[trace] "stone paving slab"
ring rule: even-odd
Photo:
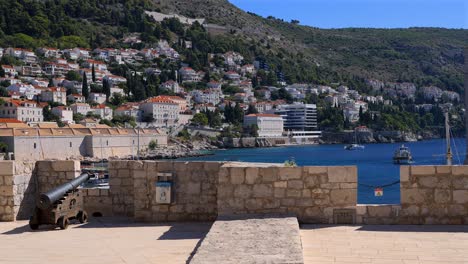
[[[236,264],[259,263],[303,263],[302,247],[301,242],[298,222],[295,217],[281,216],[246,216],[233,218],[227,217],[219,218],[213,225],[210,231],[206,237],[201,243],[190,263],[195,264]]]
[[[0,264],[39,264],[46,263],[50,264],[77,263],[121,264],[125,263],[146,264],[164,264],[169,263],[177,264],[186,263],[190,258],[200,239],[204,237],[211,227],[211,223],[196,223],[152,224],[137,224],[128,219],[106,219],[100,218],[99,221],[94,220],[90,223],[82,225],[72,225],[66,230],[52,229],[46,226],[42,227],[37,231],[30,231],[26,221],[0,223]]]
[[[302,225],[300,230],[304,253],[305,264],[354,263],[369,263],[427,264],[443,263],[454,264],[468,263],[468,226],[414,226],[394,225],[340,226],[313,225]]]

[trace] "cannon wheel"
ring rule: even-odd
[[[69,222],[68,218],[67,218],[63,216],[58,219],[58,223],[59,227],[63,230],[68,228]]]
[[[82,222],[82,224],[87,222],[88,220],[88,216],[86,212],[84,211],[80,211],[77,216],[77,220],[78,219],[81,224]]]
[[[34,217],[31,217],[29,221],[29,226],[31,229],[32,230],[37,230],[39,226],[36,222],[35,224]]]

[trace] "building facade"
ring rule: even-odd
[[[318,127],[317,120],[317,108],[315,104],[302,104],[299,103],[295,104],[279,105],[275,111],[275,113],[283,118],[284,122],[284,131],[316,131]]]
[[[258,137],[279,137],[283,135],[283,130],[284,122],[282,117],[278,115],[270,114],[251,114],[245,116],[243,125],[245,128],[249,128],[253,126],[257,126],[258,130],[257,129]]]

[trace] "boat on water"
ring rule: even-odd
[[[393,158],[393,162],[396,164],[411,164],[413,161],[412,155],[410,149],[404,145],[401,145],[395,152]]]
[[[360,145],[358,141],[357,132],[357,127],[354,132],[354,143],[352,144],[347,145],[343,148],[346,150],[360,150],[365,149],[365,147],[364,145]]]
[[[351,145],[347,145],[343,148],[346,150],[358,150],[365,149],[365,146],[357,144],[349,144]]]

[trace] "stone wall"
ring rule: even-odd
[[[24,219],[28,219],[34,206],[36,190],[36,183],[34,177],[32,177],[34,168],[34,162],[1,161],[0,164],[0,221],[11,221]]]
[[[468,224],[468,166],[402,166],[400,174],[401,180],[401,210],[399,224]]]
[[[114,215],[120,215],[133,216],[136,220],[160,222],[165,221],[208,221],[216,219],[217,213],[217,182],[218,174],[221,163],[215,162],[167,162],[145,161],[112,161],[109,163],[110,185],[110,195],[112,198],[112,209]],[[160,204],[156,203],[156,185],[158,173],[171,173],[174,188],[173,193],[173,202],[170,204]]]
[[[354,209],[357,201],[357,168],[353,166],[347,167],[280,167],[273,165],[247,165],[241,164],[227,164],[222,167],[219,175],[218,198],[218,215],[275,213],[292,214],[297,216],[300,222],[311,223],[336,223],[335,210],[346,209]]]
[[[0,161],[0,221],[15,221],[14,208],[13,179],[15,172],[14,161]]]

